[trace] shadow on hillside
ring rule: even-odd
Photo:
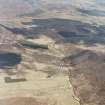
[[[105,11],[98,10],[94,9],[93,10],[89,10],[79,9],[78,7],[77,11],[81,13],[83,14],[81,15],[86,15],[95,16],[99,16],[104,17],[105,15]]]
[[[98,27],[87,23],[83,23],[79,21],[76,21],[64,19],[50,18],[52,19],[33,19],[32,22],[22,22],[22,24],[26,26],[31,26],[36,25],[39,27],[23,28],[10,28],[6,26],[2,25],[1,26],[14,33],[14,34],[18,34],[19,36],[19,34],[23,35],[23,36],[28,38],[32,38],[37,36],[37,38],[39,34],[43,34],[55,39],[55,40],[60,41],[58,40],[63,40],[65,42],[69,42],[77,44],[82,42],[84,44],[88,45],[92,45],[97,43],[101,44],[105,44],[105,26],[100,26]]]
[[[4,68],[8,69],[19,64],[20,64],[21,60],[22,60],[20,55],[13,53],[0,53],[0,68]]]

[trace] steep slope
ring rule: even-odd
[[[104,79],[105,81],[105,75],[104,77],[105,72],[104,67],[105,69],[105,63],[104,61],[105,55],[100,53],[95,53],[91,51],[85,50],[86,51],[82,51],[69,57],[65,59],[67,61],[65,62],[69,64],[74,68],[70,69],[69,68],[70,73],[69,78],[70,76],[70,82],[71,82],[74,89],[75,94],[80,100],[80,105],[104,105],[105,103],[105,83]]]

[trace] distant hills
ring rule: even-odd
[[[51,12],[51,10],[55,9],[56,10],[59,12],[59,10],[63,10],[62,11],[66,9],[64,8],[69,8],[65,11],[70,10],[74,10],[74,8],[78,8],[88,10],[94,9],[97,10],[105,10],[105,5],[104,7],[105,2],[102,0],[0,0],[0,17],[11,17],[22,16],[26,15],[31,16],[29,15],[33,16],[37,15],[41,13],[43,13],[47,11],[48,13],[48,11]],[[75,11],[77,10],[73,11],[76,13]]]
[[[93,8],[96,9],[94,8],[98,9],[96,8],[101,9],[105,9],[103,4],[104,4],[104,1],[94,0],[0,0],[0,17],[15,17],[15,16],[27,14],[29,15],[31,15],[27,13],[31,13],[33,16],[33,13],[37,12],[37,15],[39,11],[40,13],[45,11],[49,11],[47,10],[51,11],[52,8],[50,10],[49,7],[55,7],[57,8],[55,9],[59,9],[61,5],[61,8],[68,6],[71,8],[71,6],[73,6],[78,8],[91,9]],[[100,8],[101,7],[103,8]]]
[[[39,8],[39,6],[37,6],[38,2],[37,4],[37,0],[0,0],[0,16],[10,16],[11,17],[26,13],[32,12],[33,10]]]

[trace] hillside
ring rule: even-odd
[[[104,7],[105,1],[103,0],[0,0],[0,105],[105,105],[105,86],[104,79],[105,71],[104,73],[105,61],[105,5]]]

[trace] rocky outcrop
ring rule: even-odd
[[[89,51],[81,51],[83,52],[74,55],[70,57],[68,57],[70,58],[66,61],[66,64],[68,60],[69,64],[70,64],[73,68],[69,70],[70,72],[69,79],[70,77],[70,82],[71,82],[74,89],[75,94],[80,100],[80,104],[83,105],[105,105],[105,77],[104,73],[105,75],[105,69],[104,71],[105,65],[105,59],[104,61],[105,56],[104,54],[100,54]],[[71,62],[69,62],[70,61],[71,59]]]

